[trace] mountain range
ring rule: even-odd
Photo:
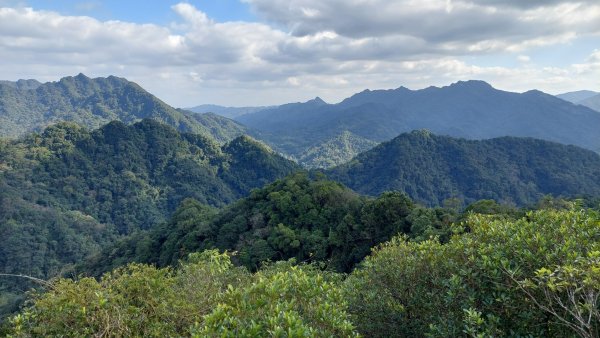
[[[235,118],[247,114],[254,113],[266,109],[273,108],[268,106],[246,107],[228,107],[210,104],[205,104],[185,109],[193,112],[202,114],[207,113],[212,113],[229,118]]]
[[[596,132],[600,124],[600,114],[592,109],[571,103],[536,90],[520,93],[515,93],[498,90],[483,81],[462,81],[445,87],[431,87],[420,90],[412,90],[402,87],[391,90],[366,90],[350,97],[337,104],[328,104],[319,98],[303,103],[288,104],[237,117],[238,121],[250,128],[252,135],[266,142],[279,151],[297,159],[307,150],[328,142],[347,131],[361,138],[378,143],[389,140],[402,133],[425,128],[436,134],[473,139],[484,139],[505,136],[531,137],[580,146],[595,151],[600,151],[600,133]]]
[[[492,199],[474,203],[467,210],[515,210],[511,207],[531,205],[546,195],[569,197],[600,197],[600,154],[600,135],[596,132],[600,115],[595,111],[534,90],[522,94],[499,91],[483,81],[470,81],[415,91],[404,88],[361,92],[335,105],[319,99],[279,106],[219,110],[237,120],[217,115],[218,109],[202,113],[173,108],[129,80],[113,77],[91,79],[82,74],[46,84],[31,79],[0,83],[0,272],[47,278],[75,271],[74,265],[93,255],[81,273],[101,273],[131,261],[170,265],[196,250],[215,248],[239,252],[234,261],[256,270],[263,261],[295,258],[299,261],[318,261],[337,271],[350,271],[376,245],[401,232],[414,240],[436,236],[444,241],[450,239],[450,223],[459,220],[460,207],[482,199]],[[3,278],[0,282],[0,314],[13,311],[32,284]],[[449,201],[455,207],[438,207]]]
[[[173,108],[132,82],[112,76],[92,79],[80,74],[74,77],[66,77],[57,82],[41,83],[35,80],[0,81],[0,136],[17,137],[32,131],[41,131],[47,126],[60,121],[71,121],[93,129],[115,120],[129,124],[147,118],[162,122],[184,132],[190,132],[212,137],[221,145],[245,133],[264,142],[277,151],[308,168],[328,168],[342,164],[379,143],[390,140],[402,133],[425,128],[436,134],[473,139],[484,139],[503,136],[516,136],[531,137],[580,146],[595,151],[600,151],[600,134],[595,131],[600,124],[600,114],[582,104],[592,107],[600,100],[600,94],[589,91],[568,93],[554,97],[535,90],[520,94],[498,90],[481,81],[458,82],[449,86],[412,90],[402,87],[391,90],[366,90],[350,97],[337,104],[329,104],[319,98],[302,103],[294,103],[273,107],[230,107],[203,105],[186,110]],[[233,117],[234,121],[221,115]]]

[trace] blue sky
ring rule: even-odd
[[[583,89],[600,91],[600,3],[596,0],[326,0],[282,0],[104,1],[0,0],[0,79],[34,78],[43,81],[52,81],[81,72],[92,77],[115,75],[135,81],[168,103],[180,107],[209,103],[234,106],[279,104],[306,100],[319,96],[330,102],[337,102],[363,89],[395,88],[401,86],[416,89],[432,86],[444,86],[460,80],[481,79],[500,89],[519,92],[537,88],[552,94]]]
[[[146,23],[167,24],[176,19],[170,7],[179,2],[174,1],[130,0],[119,0],[89,1],[67,0],[54,1],[50,0],[31,0],[23,3],[37,9],[57,11],[66,15],[83,15],[92,16],[100,20],[119,20],[138,23]],[[236,0],[198,0],[188,2],[215,20],[221,22],[241,20],[246,21],[255,21],[257,17],[253,14],[249,5]]]

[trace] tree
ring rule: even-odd
[[[463,225],[470,232],[462,232],[459,226],[455,226],[456,234],[445,245],[434,239],[421,242],[409,241],[407,237],[398,237],[377,248],[346,281],[345,287],[353,320],[359,331],[366,336],[460,336],[465,334],[473,336],[534,336],[561,337],[579,335],[586,337],[597,335],[599,320],[598,316],[599,278],[598,253],[600,249],[600,218],[595,211],[574,209],[572,205],[568,210],[542,210],[530,212],[517,220],[499,215],[470,215]]]

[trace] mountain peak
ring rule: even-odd
[[[318,96],[313,99],[306,102],[307,103],[322,105],[326,105],[327,103],[319,97]]]
[[[466,81],[459,81],[450,85],[449,87],[452,88],[460,88],[479,89],[494,89],[490,84],[484,81],[480,80],[468,80]]]

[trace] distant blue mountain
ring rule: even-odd
[[[579,91],[569,92],[557,95],[555,96],[566,101],[568,101],[577,104],[585,100],[600,94],[600,93],[588,90],[581,90]]]
[[[600,94],[593,96],[585,99],[578,103],[584,106],[588,107],[599,112],[600,112]]]
[[[216,105],[209,104],[205,104],[190,108],[186,108],[186,110],[197,113],[213,113],[224,117],[231,118],[235,118],[243,115],[257,112],[271,107],[262,106],[258,107],[228,107]]]
[[[352,96],[337,104],[328,104],[319,99],[301,103],[294,103],[239,116],[236,120],[257,131],[255,135],[277,149],[294,157],[347,131],[363,139],[379,142],[389,140],[404,132],[425,128],[437,134],[472,139],[485,139],[504,136],[530,137],[579,146],[600,152],[600,114],[592,109],[571,103],[548,94],[535,90],[522,93],[516,93],[498,90],[484,81],[461,81],[445,87],[431,87],[420,90],[412,90],[402,87],[390,90],[366,90]]]

